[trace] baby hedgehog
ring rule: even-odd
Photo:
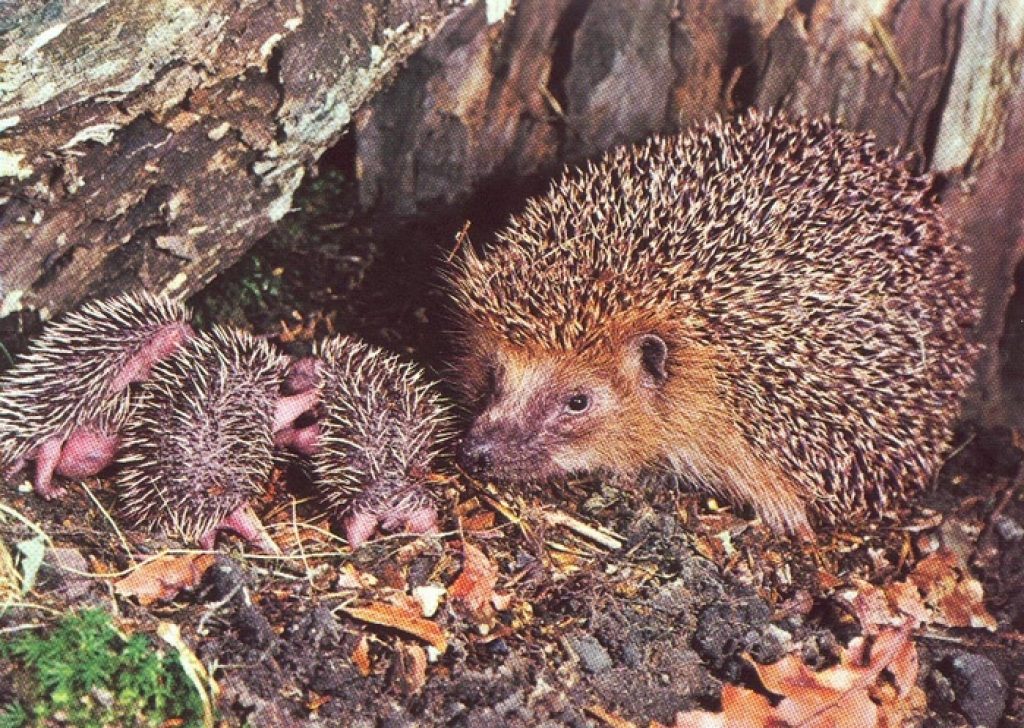
[[[313,456],[318,487],[330,510],[342,517],[346,537],[353,548],[363,544],[379,528],[390,531],[402,528],[415,534],[436,530],[437,514],[425,486],[440,444],[451,437],[449,415],[440,398],[418,368],[359,340],[348,337],[332,337],[320,343],[316,352],[319,387],[321,396],[317,438]]]
[[[677,477],[754,509],[772,529],[809,535],[809,512],[831,523],[866,509],[883,512],[900,496],[926,483],[941,462],[978,349],[969,339],[977,317],[963,256],[932,199],[930,178],[916,175],[866,134],[851,133],[823,120],[792,121],[751,113],[731,122],[716,120],[695,131],[613,151],[579,172],[569,172],[510,222],[484,257],[468,249],[450,275],[460,327],[460,385],[478,414],[460,448],[460,463],[475,474],[513,482],[590,471],[630,479],[653,473]]]
[[[210,332],[197,335],[173,357],[158,364],[141,389],[125,434],[117,484],[123,513],[135,524],[153,531],[170,532],[211,550],[219,530],[232,530],[257,547],[270,551],[278,550],[249,505],[252,499],[261,494],[272,472],[275,434],[290,427],[296,418],[316,406],[316,389],[285,397],[281,390],[288,368],[288,358],[274,350],[268,342],[247,333],[216,326]]]
[[[49,326],[0,381],[0,475],[12,479],[30,461],[35,461],[34,490],[46,499],[61,496],[64,490],[52,484],[54,475],[78,479],[95,475],[113,461],[119,442],[118,432],[128,412],[128,384],[145,380],[154,364],[170,355],[193,335],[187,308],[171,300],[146,293],[132,293],[89,303]]]

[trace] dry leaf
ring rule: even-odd
[[[416,610],[385,603],[375,603],[362,607],[353,607],[343,609],[347,614],[355,619],[375,625],[393,628],[416,637],[435,647],[438,651],[443,653],[447,647],[447,640],[441,628],[435,623],[420,616]]]
[[[885,592],[891,606],[902,615],[911,619],[915,629],[930,621],[930,616],[927,608],[922,599],[919,591],[916,586],[908,582],[899,582],[886,587]]]
[[[462,522],[462,528],[464,532],[472,532],[487,531],[493,528],[496,519],[494,511],[483,511],[472,516],[465,518]]]
[[[448,591],[454,600],[460,601],[475,618],[482,622],[488,621],[493,613],[491,601],[494,595],[494,588],[497,582],[498,569],[481,550],[464,541],[462,547],[464,559],[462,572]]]
[[[345,563],[339,570],[336,585],[336,589],[372,589],[379,583],[375,576],[359,570],[350,563]]]
[[[705,711],[692,711],[677,714],[673,728],[781,728],[784,724],[774,717],[774,710],[767,698],[751,690],[726,683],[722,691],[722,704],[723,710],[719,713],[712,713]]]
[[[925,603],[934,611],[933,621],[952,627],[966,627],[985,628],[995,632],[999,624],[983,605],[984,594],[981,584],[969,574],[968,570],[955,553],[947,549],[941,549],[917,564],[909,577],[924,596]]]
[[[321,695],[313,691],[310,691],[310,696],[306,703],[307,710],[315,712],[331,701],[331,696],[327,695]]]
[[[372,672],[372,665],[370,657],[369,638],[364,635],[352,653],[351,658],[359,673],[363,677],[369,677]]]
[[[132,571],[129,575],[115,583],[114,588],[120,595],[136,597],[141,605],[146,606],[156,601],[170,601],[183,589],[195,587],[201,580],[203,575],[215,562],[215,556],[211,554],[193,554],[181,556],[163,556],[146,563]]]
[[[852,594],[845,594],[864,633],[868,635],[877,635],[881,627],[891,626],[904,622],[891,610],[885,591],[867,581],[855,580],[856,592]]]
[[[587,706],[583,709],[611,728],[637,728],[634,723],[608,711],[599,705]]]
[[[433,618],[436,614],[442,600],[447,592],[443,587],[433,584],[428,584],[414,588],[411,596],[418,606],[423,617],[429,618]]]
[[[731,684],[723,687],[721,712],[692,711],[677,715],[673,728],[877,728],[896,727],[903,716],[920,707],[921,692],[914,684],[917,672],[916,648],[910,639],[911,623],[907,622],[901,629],[883,629],[870,647],[864,638],[857,638],[842,653],[839,665],[816,672],[805,665],[797,655],[789,655],[771,665],[753,664],[765,689],[782,698],[774,707],[766,696]],[[892,675],[894,685],[887,689],[876,689],[879,678],[885,670]]]

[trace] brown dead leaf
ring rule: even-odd
[[[192,554],[181,556],[164,556],[145,563],[114,584],[115,591],[123,596],[135,596],[141,605],[146,606],[157,601],[171,601],[181,590],[197,586],[203,575],[215,562],[215,556],[211,554]]]
[[[910,639],[911,623],[907,622],[901,629],[883,629],[869,648],[867,640],[859,637],[840,653],[840,664],[815,673],[794,653],[771,665],[753,664],[765,689],[782,698],[775,707],[764,695],[733,685],[723,686],[721,712],[694,711],[678,714],[672,728],[782,728],[799,726],[805,728],[894,728],[902,717],[910,714],[920,706],[921,691],[914,685],[917,672],[916,648]],[[879,678],[886,670],[892,677],[892,684],[879,684]]]
[[[855,615],[859,622],[864,633],[868,635],[877,635],[881,627],[897,625],[903,621],[891,610],[885,591],[866,581],[854,580],[856,591],[847,597]]]
[[[636,728],[636,724],[613,713],[598,705],[585,706],[584,710],[611,728]]]
[[[435,623],[420,616],[416,610],[385,603],[373,603],[363,607],[352,607],[343,609],[347,614],[355,619],[372,624],[395,629],[418,638],[435,647],[438,651],[443,653],[447,647],[447,640],[441,628]]]
[[[490,511],[483,511],[466,518],[462,522],[462,527],[465,532],[472,532],[487,531],[493,528],[495,523],[496,518],[494,512]]]
[[[827,571],[819,569],[816,574],[816,578],[818,583],[819,589],[823,591],[830,591],[835,589],[843,584],[843,580]]]
[[[722,710],[719,714],[703,711],[692,711],[677,714],[672,728],[783,728],[784,724],[775,717],[773,707],[767,698],[751,690],[726,683],[722,691]]]
[[[923,594],[925,603],[933,610],[933,622],[953,627],[966,627],[983,628],[993,631],[997,629],[998,623],[983,604],[984,594],[980,582],[970,576],[969,570],[951,550],[943,548],[930,555],[916,565],[909,578]]]
[[[493,613],[492,599],[494,595],[494,588],[497,582],[498,569],[481,550],[464,541],[462,547],[464,557],[462,570],[459,576],[449,589],[449,593],[454,600],[461,602],[476,619],[482,622],[489,621]]]
[[[321,695],[313,691],[310,691],[310,696],[306,702],[306,706],[307,710],[314,712],[320,709],[331,701],[331,696],[327,695]]]
[[[843,594],[861,625],[863,633],[870,636],[877,635],[884,628],[901,626],[909,622],[913,630],[931,621],[931,616],[916,585],[908,582],[898,582],[880,588],[866,581],[854,580],[855,591]]]
[[[866,639],[858,638],[840,654],[840,664],[818,672],[811,671],[796,655],[789,655],[773,665],[754,665],[765,688],[784,698],[775,708],[777,717],[789,724],[810,728],[869,728],[879,724],[879,708],[871,699],[869,691],[882,672],[896,663],[901,672],[900,679],[903,683],[910,677],[905,671],[913,664],[916,678],[916,649],[910,639],[910,623],[899,630],[886,629],[881,632],[868,651]],[[904,655],[904,651],[914,651],[913,661]]]
[[[338,571],[337,580],[335,586],[338,589],[371,589],[377,586],[378,582],[377,578],[371,574],[358,570],[355,566],[350,563],[345,563]]]
[[[370,657],[369,638],[364,635],[352,653],[351,658],[359,673],[363,677],[369,677],[372,672],[372,663]]]
[[[915,629],[929,622],[930,616],[926,606],[917,587],[909,582],[900,582],[889,585],[885,589],[886,595],[891,606],[899,613],[912,620]]]

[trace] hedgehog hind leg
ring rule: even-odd
[[[226,515],[221,521],[202,534],[198,540],[200,547],[206,550],[214,550],[217,534],[221,531],[230,531],[236,534],[253,546],[267,553],[280,554],[281,550],[269,535],[261,521],[249,505],[245,505]]]
[[[370,512],[354,512],[342,520],[346,538],[351,548],[356,549],[369,540],[377,531],[379,524],[378,516]]]
[[[114,462],[120,443],[120,435],[89,427],[79,427],[71,433],[61,447],[59,456],[54,468],[54,473],[63,477],[78,479],[95,476]]]
[[[371,490],[365,493],[353,503],[348,516],[343,519],[343,525],[348,542],[352,548],[357,548],[367,541],[379,530],[386,532],[395,532],[400,531],[417,534],[429,534],[437,532],[437,512],[430,497],[417,487],[408,492],[400,494],[398,498],[381,498],[381,494]]]
[[[152,367],[160,361],[169,357],[183,344],[196,334],[189,324],[182,322],[177,322],[164,325],[155,330],[142,347],[128,359],[108,385],[108,391],[113,394],[123,391],[132,383],[148,380]]]
[[[63,497],[66,493],[65,489],[54,485],[53,481],[56,469],[60,460],[64,441],[63,437],[52,437],[42,442],[27,458],[35,461],[35,468],[33,484],[35,493],[46,500],[51,500]]]

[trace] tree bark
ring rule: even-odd
[[[320,155],[340,137],[355,109],[380,88],[386,77],[439,26],[455,4],[447,0],[81,0],[60,4],[30,0],[0,5],[0,267],[0,317],[23,309],[64,310],[79,300],[140,285],[183,295],[197,290],[235,260],[290,209],[293,191]]]
[[[1024,83],[1024,6],[1017,0],[891,0],[859,3],[836,0],[796,3],[786,0],[638,0],[629,4],[589,0],[522,0],[499,32],[487,26],[479,8],[462,13],[411,59],[396,83],[356,115],[361,202],[382,214],[416,214],[438,203],[459,204],[488,182],[551,174],[562,164],[578,162],[615,145],[675,131],[716,113],[732,113],[749,106],[782,110],[791,115],[829,116],[854,128],[873,131],[881,143],[915,153],[921,166],[945,177],[944,206],[972,249],[971,263],[984,310],[980,336],[986,347],[970,412],[989,422],[1024,422],[1024,409],[1010,399],[1000,349],[1015,269],[1024,253]]]

